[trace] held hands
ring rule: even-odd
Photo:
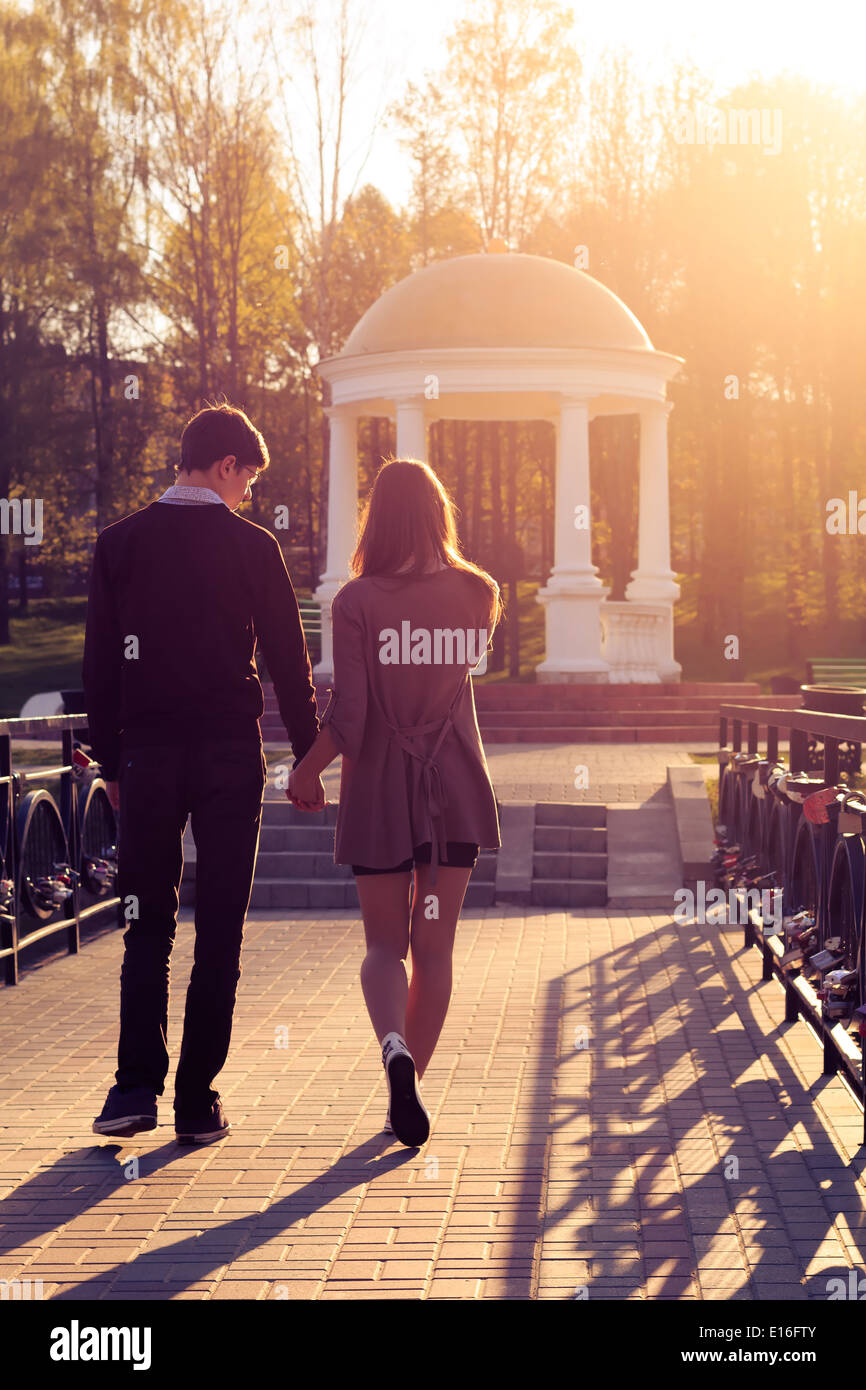
[[[296,809],[313,812],[322,810],[326,804],[325,788],[320,775],[316,773],[305,772],[300,763],[297,768],[292,771],[286,793],[287,797]]]

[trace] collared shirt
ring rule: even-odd
[[[210,488],[175,484],[167,489],[156,501],[185,505],[197,505],[218,503],[226,505],[220,495]]]

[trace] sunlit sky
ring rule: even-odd
[[[587,69],[605,48],[625,46],[635,53],[648,80],[661,76],[672,61],[690,56],[721,92],[754,75],[769,77],[787,70],[850,94],[866,92],[866,6],[858,0],[729,0],[713,5],[704,0],[598,0],[570,5],[575,17],[574,40]],[[368,146],[370,113],[402,95],[408,81],[423,83],[425,73],[438,71],[447,57],[445,42],[457,19],[475,6],[469,0],[354,0],[354,12],[366,16],[366,32],[361,48],[362,79],[356,94],[357,129],[364,138],[352,153],[350,181]],[[360,180],[376,184],[395,206],[405,202],[409,196],[410,173],[408,160],[391,132],[378,130]],[[323,17],[331,11],[332,0],[317,0],[316,11]]]

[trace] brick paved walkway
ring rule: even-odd
[[[160,1129],[136,1142],[99,1141],[89,1131],[113,1072],[121,938],[113,932],[87,944],[81,954],[30,972],[0,999],[3,1234],[0,1276],[41,1279],[45,1298],[573,1298],[580,1289],[591,1299],[825,1299],[828,1279],[863,1267],[865,1231],[859,1112],[838,1079],[821,1078],[821,1051],[803,1024],[782,1024],[782,995],[775,983],[761,984],[758,952],[742,953],[740,930],[675,925],[664,915],[514,909],[468,912],[458,932],[453,1009],[423,1090],[435,1125],[424,1150],[406,1150],[381,1133],[387,1094],[357,979],[363,931],[352,913],[249,919],[234,1043],[220,1086],[236,1131],[225,1143],[188,1151],[173,1144],[170,1089],[162,1101]],[[190,914],[183,913],[178,939],[170,1046],[176,1062],[182,994],[191,959]]]
[[[715,753],[718,744],[691,742],[687,744],[662,743],[628,744],[575,743],[571,744],[486,744],[485,754],[497,796],[501,801],[601,802],[642,804],[667,783],[668,765],[691,764],[690,752]],[[270,743],[265,746],[270,771],[279,763],[292,767],[288,745]],[[340,759],[325,771],[324,779],[328,800],[339,800]],[[589,785],[579,790],[575,788],[575,768],[578,764],[587,768]],[[710,764],[706,775],[718,776],[718,769]],[[284,792],[271,788],[269,795],[282,796]]]

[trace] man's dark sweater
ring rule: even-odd
[[[233,513],[224,503],[182,506],[159,500],[104,529],[96,543],[91,574],[82,672],[92,750],[108,781],[117,779],[122,731],[126,744],[185,743],[193,736],[256,741],[265,704],[255,662],[256,642],[261,645],[297,764],[315,740],[319,728],[311,668],[295,593],[276,539],[270,532]]]

